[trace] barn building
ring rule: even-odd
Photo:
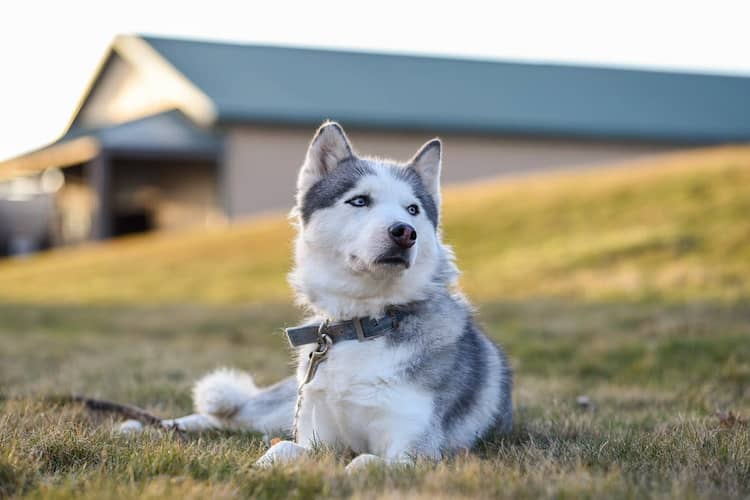
[[[231,221],[259,212],[285,210],[291,205],[296,172],[314,127],[326,118],[341,121],[359,150],[406,159],[427,139],[439,134],[446,142],[445,182],[462,182],[514,172],[595,164],[701,145],[750,140],[750,78],[587,67],[530,64],[232,44],[138,36],[119,36],[113,42],[62,136],[56,142],[0,163],[0,253],[22,253],[41,248],[158,229],[173,229]]]

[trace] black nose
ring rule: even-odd
[[[417,237],[417,233],[414,227],[405,223],[395,223],[389,227],[388,231],[391,238],[398,246],[405,249],[411,247],[415,244]]]

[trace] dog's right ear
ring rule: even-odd
[[[352,147],[342,127],[337,122],[327,121],[320,126],[313,138],[308,149],[304,163],[301,168],[298,180],[298,191],[305,191],[320,179],[332,171],[342,161],[353,156]]]

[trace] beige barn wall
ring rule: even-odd
[[[441,134],[444,144],[443,182],[447,184],[464,182],[506,174],[538,171],[548,169],[590,165],[629,159],[679,149],[679,145],[554,139],[531,139],[450,134]],[[239,126],[228,129],[226,137],[222,186],[227,212],[231,217],[236,218],[264,211],[287,210],[292,206],[296,175],[313,132],[312,128]],[[408,160],[421,145],[433,136],[425,133],[394,132],[348,129],[347,132],[356,150],[362,154],[385,156],[399,160]]]

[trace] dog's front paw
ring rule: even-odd
[[[144,429],[144,425],[140,421],[131,419],[123,422],[116,426],[114,430],[116,434],[131,436],[142,433]]]
[[[357,472],[367,468],[372,465],[385,464],[385,461],[381,458],[375,455],[371,454],[361,454],[355,458],[346,466],[345,470],[347,474],[349,474]]]
[[[193,414],[178,418],[162,420],[161,425],[164,429],[185,432],[198,432],[222,428],[221,422],[213,416],[200,414]]]
[[[291,441],[282,441],[272,446],[262,457],[255,462],[255,467],[267,468],[275,465],[286,464],[294,461],[304,456],[308,451],[308,449]]]

